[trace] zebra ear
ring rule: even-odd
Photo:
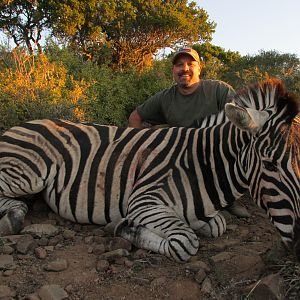
[[[225,113],[229,120],[238,127],[243,130],[248,131],[254,134],[255,133],[260,130],[267,120],[269,116],[267,112],[263,111],[259,111],[251,108],[246,108],[240,107],[236,105],[233,103],[227,103],[225,106]]]

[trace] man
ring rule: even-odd
[[[176,84],[169,88],[159,92],[150,98],[131,113],[128,122],[128,127],[143,128],[144,121],[152,125],[167,124],[168,126],[183,127],[187,127],[192,125],[194,121],[218,112],[224,108],[226,102],[230,100],[235,93],[232,87],[224,82],[217,80],[201,80],[200,75],[202,67],[198,53],[193,48],[183,48],[175,54],[172,61],[173,65],[172,72]],[[250,215],[245,208],[236,203],[228,209],[231,213],[241,217],[249,217]]]
[[[214,80],[200,80],[200,74],[202,67],[198,54],[193,48],[185,48],[177,52],[173,58],[173,68],[172,70],[174,79],[177,84],[154,95],[132,112],[129,118],[129,127],[143,128],[143,121],[153,125],[162,124],[167,124],[170,126],[189,126],[196,120],[209,115],[214,114],[223,109],[225,104],[235,93],[232,87],[222,81]]]

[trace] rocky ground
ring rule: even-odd
[[[54,299],[84,299],[88,300],[99,299],[173,299],[256,299],[300,299],[300,269],[285,252],[281,246],[279,236],[261,210],[255,206],[245,197],[242,201],[253,215],[248,219],[239,219],[226,213],[228,224],[228,230],[221,238],[215,239],[201,238],[201,244],[198,254],[187,263],[181,264],[171,261],[160,255],[134,248],[130,243],[120,238],[114,238],[106,234],[105,230],[96,226],[74,224],[64,220],[47,210],[41,202],[35,203],[26,219],[26,226],[22,234],[0,239],[0,299],[39,299],[43,300]]]

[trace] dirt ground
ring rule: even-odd
[[[239,219],[226,213],[226,218],[228,222],[228,230],[222,237],[217,239],[201,238],[201,245],[197,255],[190,262],[183,264],[176,263],[160,255],[137,249],[120,239],[116,240],[108,236],[102,229],[92,225],[79,225],[64,221],[43,208],[31,210],[26,219],[26,225],[33,224],[50,223],[60,230],[50,237],[31,235],[31,242],[21,241],[20,236],[14,238],[2,239],[2,249],[6,244],[6,250],[1,253],[3,259],[13,260],[13,265],[9,267],[0,269],[0,299],[84,299],[88,300],[99,299],[203,299],[260,299],[261,295],[255,296],[255,289],[260,280],[270,274],[276,275],[279,270],[273,267],[280,259],[286,255],[280,246],[280,240],[279,236],[261,209],[255,207],[247,196],[241,200],[251,213],[250,219]],[[277,286],[269,286],[270,293],[278,294]],[[283,290],[276,299],[288,299]],[[115,250],[114,255],[104,256],[108,253]],[[298,299],[295,295],[289,299]],[[122,252],[116,248],[123,248]]]

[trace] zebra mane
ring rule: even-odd
[[[264,110],[272,107],[276,107],[278,111],[286,110],[284,116],[287,123],[291,123],[294,118],[300,113],[300,105],[299,101],[295,95],[287,91],[282,81],[276,78],[272,78],[256,84],[249,85],[249,86],[238,91],[234,98],[234,102],[241,106],[253,108],[259,110]]]

